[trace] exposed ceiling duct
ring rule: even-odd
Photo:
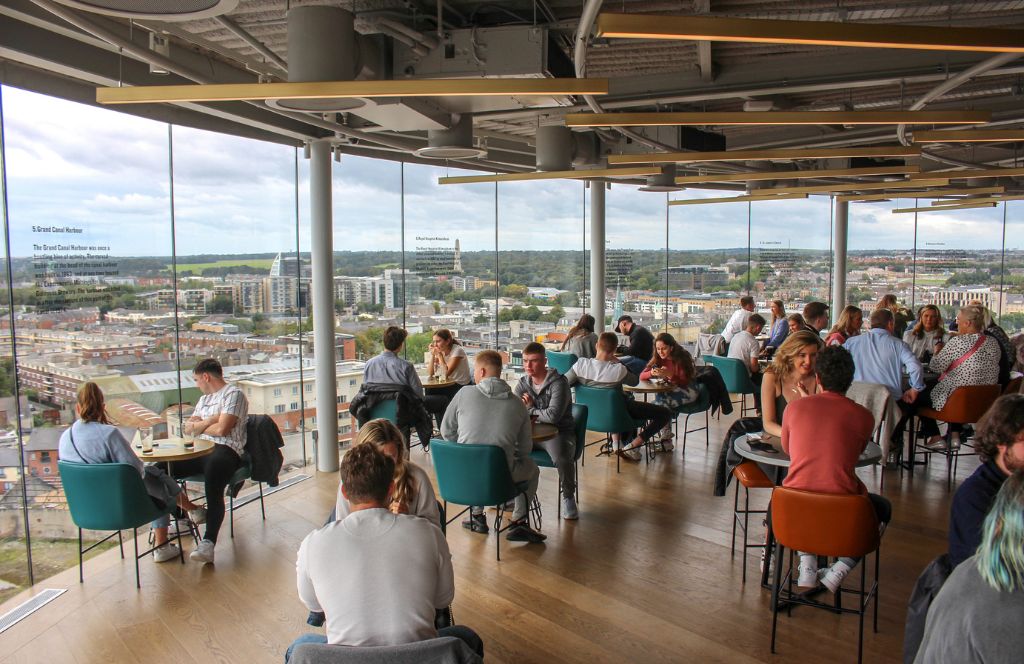
[[[680,191],[685,188],[675,183],[677,169],[675,163],[662,165],[662,171],[659,175],[648,176],[646,185],[639,187],[638,191],[659,193]]]
[[[354,15],[344,9],[328,6],[304,6],[291,8],[287,15],[288,73],[288,83],[353,80],[358,72],[359,50],[354,27]],[[310,112],[340,112],[362,107],[366,104],[365,100],[352,98],[323,98],[319,99],[266,99],[268,105],[282,110]]]
[[[60,4],[85,11],[118,17],[138,20],[185,21],[215,17],[233,11],[240,0],[54,0]]]
[[[576,167],[601,166],[600,141],[594,132],[574,132],[567,127],[558,125],[536,127],[536,167],[538,171],[565,171]]]
[[[484,149],[473,146],[473,128],[472,115],[462,115],[453,124],[451,128],[427,131],[428,145],[415,151],[416,156],[437,159],[466,159],[484,157],[488,152]]]

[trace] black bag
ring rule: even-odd
[[[932,602],[953,570],[948,553],[944,553],[933,560],[923,571],[916,582],[908,603],[908,609],[905,627],[904,650],[904,664],[913,664],[922,640],[926,622],[927,613]]]

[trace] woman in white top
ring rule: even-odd
[[[430,378],[438,375],[454,382],[452,386],[432,388],[431,394],[442,396],[447,398],[449,402],[462,387],[472,382],[472,375],[471,370],[466,352],[449,330],[441,328],[435,331],[430,346],[431,355],[428,366]]]
[[[360,428],[352,447],[363,445],[374,445],[380,451],[392,459],[395,463],[394,482],[390,508],[395,514],[407,514],[423,518],[440,527],[440,520],[436,497],[430,480],[425,471],[407,458],[407,452],[401,432],[394,424],[385,419],[374,419]],[[336,508],[336,520],[342,520],[351,512],[348,500],[343,495],[339,484]]]
[[[941,313],[936,305],[928,304],[919,309],[917,323],[903,335],[903,341],[909,345],[915,356],[925,364],[929,362],[934,355],[939,353],[948,341],[950,336],[944,329]]]

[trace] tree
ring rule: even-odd
[[[232,314],[234,309],[234,303],[230,297],[222,295],[218,295],[211,300],[208,309],[210,313],[217,314]]]
[[[406,340],[406,355],[409,361],[416,363],[422,362],[425,354],[432,340],[433,332],[427,331],[409,335]]]
[[[510,284],[501,288],[501,294],[503,297],[507,297],[515,299],[522,300],[526,298],[529,289],[526,286],[518,284]]]
[[[473,320],[474,324],[486,324],[491,321],[491,317],[486,314],[477,314]]]

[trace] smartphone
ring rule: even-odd
[[[771,444],[758,440],[750,440],[749,445],[752,450],[768,453],[777,453],[777,451]]]

